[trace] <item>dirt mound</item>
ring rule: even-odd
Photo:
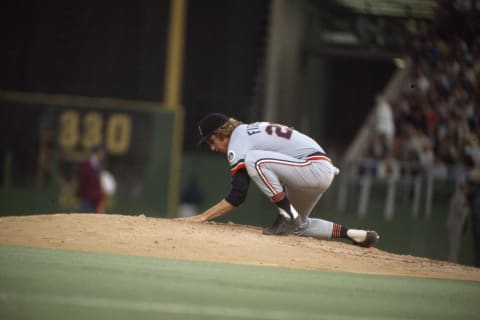
[[[399,275],[480,281],[480,269],[446,262],[417,257],[393,254],[373,248],[368,249],[337,241],[324,241],[310,238],[291,236],[263,236],[260,228],[242,225],[209,223],[201,224],[182,222],[169,219],[107,214],[53,214],[0,218],[0,244],[69,249],[96,252],[102,252],[192,260],[221,262],[251,265],[276,266],[314,270],[329,270],[371,274]]]

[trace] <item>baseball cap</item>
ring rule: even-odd
[[[199,133],[201,138],[198,143],[198,146],[206,142],[209,137],[213,134],[213,132],[219,128],[229,120],[229,117],[223,114],[219,113],[211,113],[206,116],[199,121],[198,126]]]

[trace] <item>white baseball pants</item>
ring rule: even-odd
[[[280,193],[284,192],[294,207],[302,218],[302,226],[294,233],[298,235],[307,236],[323,239],[330,239],[333,227],[333,222],[309,217],[313,209],[324,193],[330,186],[335,176],[339,171],[336,167],[332,165],[330,159],[324,156],[313,156],[306,159],[297,159],[290,156],[270,151],[254,150],[249,152],[246,156],[245,162],[248,174],[255,183],[266,196],[273,200]]]

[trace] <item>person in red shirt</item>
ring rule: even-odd
[[[102,163],[105,157],[105,149],[101,146],[94,147],[90,156],[79,164],[77,182],[78,180],[77,194],[80,199],[82,212],[91,213],[101,213],[105,211],[104,206],[104,193],[101,184],[101,179]]]

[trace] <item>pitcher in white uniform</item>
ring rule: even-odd
[[[225,214],[241,204],[245,200],[251,179],[280,211],[272,226],[264,229],[263,233],[269,235],[282,235],[293,234],[324,239],[344,238],[349,239],[354,243],[369,248],[379,239],[377,232],[350,228],[326,220],[309,217],[314,207],[331,184],[334,178],[339,172],[321,146],[312,138],[292,128],[283,125],[266,122],[246,124],[220,113],[214,113],[206,116],[199,122],[200,144],[207,143],[212,151],[225,153],[229,162],[232,176],[231,189],[227,196],[215,205],[198,215],[180,220],[202,222],[211,220]]]

